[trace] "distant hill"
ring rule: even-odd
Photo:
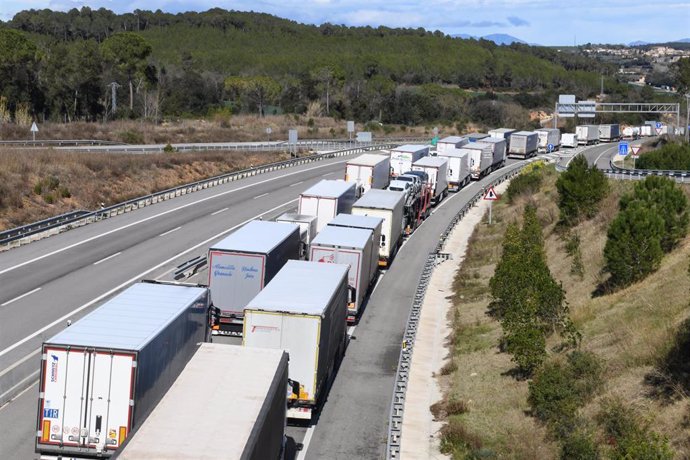
[[[482,39],[492,41],[498,45],[509,45],[513,43],[527,44],[527,42],[513,36],[506,34],[490,34],[482,36],[476,36],[468,34],[461,33],[461,34],[450,35],[455,38],[468,39],[473,39],[477,40]]]
[[[634,41],[627,44],[631,47],[639,46],[643,46],[651,44],[650,42],[642,41]]]

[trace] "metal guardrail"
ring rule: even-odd
[[[51,146],[70,146],[93,145],[124,145],[121,142],[104,140],[88,139],[76,139],[74,140],[4,140],[0,141],[0,146],[19,146],[28,147]]]
[[[174,280],[179,280],[184,278],[188,278],[196,274],[202,268],[207,265],[207,258],[204,254],[191,259],[177,266],[173,274]]]
[[[57,229],[58,234],[61,230],[73,228],[119,215],[143,207],[190,193],[252,176],[290,167],[382,148],[391,148],[398,144],[381,144],[373,146],[365,146],[306,156],[232,172],[165,190],[141,197],[136,198],[95,211],[75,211],[21,227],[0,233],[0,246],[39,234],[49,230]],[[78,215],[74,213],[82,213]]]
[[[404,333],[396,375],[389,419],[388,438],[386,452],[386,458],[390,460],[396,460],[400,458],[401,450],[402,429],[405,401],[413,352],[424,298],[435,266],[449,258],[449,254],[442,252],[450,235],[457,224],[484,195],[489,186],[494,186],[519,173],[527,163],[521,166],[505,173],[477,192],[462,208],[454,217],[441,235],[434,251],[429,253],[416,290]]]

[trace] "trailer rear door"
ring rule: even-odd
[[[73,447],[100,449],[116,449],[125,439],[131,428],[132,411],[135,372],[135,354],[81,349],[69,349],[47,346],[44,350],[39,414],[37,436],[37,445],[59,446],[61,442],[68,448]]]

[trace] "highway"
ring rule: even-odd
[[[293,207],[300,192],[319,180],[342,178],[344,157],[260,175],[191,194],[58,235],[0,254],[0,422],[0,458],[33,458],[37,394],[36,385],[40,343],[124,287],[143,278],[166,278],[176,265],[197,255],[204,254],[211,243],[249,220],[260,217],[270,219]],[[290,429],[289,434],[305,446],[298,458],[380,458],[384,456],[391,395],[403,331],[423,264],[448,222],[491,176],[446,199],[406,243],[372,295],[356,328],[351,328],[351,340],[344,360],[316,425],[308,428]],[[604,145],[588,149],[587,156],[602,161],[611,145]],[[517,166],[510,165],[496,174]]]

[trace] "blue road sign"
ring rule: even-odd
[[[548,144],[547,146],[547,150],[550,154],[554,149],[554,145],[552,144]]]
[[[628,151],[629,145],[627,142],[620,142],[618,146],[618,155],[623,156],[624,156],[628,155]]]
[[[661,129],[663,126],[664,125],[660,122],[656,122],[656,129]]]

